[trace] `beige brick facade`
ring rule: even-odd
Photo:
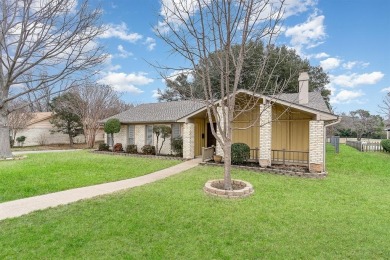
[[[195,130],[194,123],[185,123],[183,126],[183,130],[182,134],[183,138],[183,158],[187,159],[191,159],[194,158],[195,155],[194,150],[195,143],[194,142],[195,135]]]
[[[259,149],[260,147],[259,154],[259,163],[261,167],[264,167],[271,166],[271,162],[272,128],[272,107],[270,106],[261,104],[260,107],[260,128]]]
[[[324,121],[310,121],[309,124],[309,170],[312,172],[323,172],[324,170]]]

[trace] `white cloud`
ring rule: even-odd
[[[133,53],[126,51],[122,45],[118,45],[118,47],[117,48],[120,53],[119,56],[123,58],[126,58],[130,56],[133,56]]]
[[[357,66],[364,68],[368,66],[369,64],[368,62],[354,61],[350,61],[343,64],[343,66],[344,69],[350,70]]]
[[[125,74],[127,73],[120,73],[110,72],[107,74],[102,78],[97,83],[110,85],[112,87],[116,90],[122,92],[128,92],[136,94],[142,93],[143,91],[136,86],[139,86],[146,85],[153,82],[153,79],[147,77],[147,73],[142,73],[144,72]]]
[[[305,12],[306,11],[311,7],[317,5],[317,1],[315,0],[286,0],[285,3],[285,7],[284,18],[286,18],[292,15],[294,15]]]
[[[381,89],[381,92],[388,92],[386,93],[390,92],[390,87],[385,88]]]
[[[121,24],[110,24],[106,25],[107,27],[103,34],[98,37],[103,38],[116,38],[133,43],[134,43],[143,38],[143,36],[137,33],[129,33],[128,30],[126,23],[122,22]]]
[[[356,99],[360,97],[365,95],[361,90],[357,91],[342,90],[336,95],[332,97],[331,96],[330,103],[338,104],[336,103],[350,103],[354,101],[358,101]]]
[[[322,41],[326,36],[324,22],[325,16],[321,15],[317,16],[316,12],[315,14],[311,15],[305,23],[302,23],[286,29],[285,34],[286,37],[291,37],[290,43],[293,47],[299,51],[304,47],[308,47],[309,48],[314,47],[322,43]]]
[[[158,92],[158,90],[152,90],[152,94],[153,92],[152,97],[153,98],[155,98],[156,99],[160,97],[161,96]]]
[[[327,58],[327,59],[320,61],[320,63],[321,67],[325,70],[331,70],[336,68],[340,66],[341,60],[336,58]]]
[[[359,74],[355,73],[351,74],[337,75],[339,76],[330,75],[330,81],[335,84],[340,86],[349,87],[354,87],[358,85],[371,85],[375,84],[381,80],[384,76],[385,75],[381,72],[375,71],[377,72]]]
[[[119,65],[113,65],[112,63],[113,55],[109,54],[104,62],[105,71],[115,71],[120,69],[122,67]]]
[[[319,53],[314,56],[316,59],[327,58],[330,56],[330,55],[324,52],[320,52],[322,53]]]
[[[150,51],[154,50],[155,46],[156,46],[156,42],[155,39],[151,38],[152,37],[147,37],[144,43],[144,45],[147,45],[147,49]]]
[[[168,21],[172,25],[173,29],[176,29],[183,25],[183,20],[187,21],[189,17],[197,14],[199,10],[198,2],[193,0],[161,0],[160,15],[164,21]],[[285,0],[283,7],[283,20],[290,16],[298,14],[307,11],[311,7],[317,5],[318,0]],[[277,18],[276,11],[278,8],[278,1],[256,1],[253,10],[261,11],[261,16],[253,20],[269,19],[269,15],[273,13],[272,19]],[[164,23],[166,22],[159,21],[155,28],[161,33],[166,33],[171,29]],[[199,2],[201,6],[207,6],[213,0],[204,0]]]

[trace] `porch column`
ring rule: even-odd
[[[183,158],[186,159],[193,159],[195,156],[194,150],[195,146],[194,139],[195,138],[194,131],[195,133],[194,123],[185,123],[183,127]]]
[[[223,129],[224,125],[224,119],[223,114],[222,107],[217,107],[218,116],[217,120],[218,120],[217,124],[221,124],[220,125]],[[224,157],[224,152],[219,142],[217,140],[216,142],[216,155],[222,155],[220,156]],[[216,128],[217,136],[222,139],[222,136],[218,129],[218,125]],[[227,113],[226,109],[225,110]]]
[[[309,122],[309,171],[312,172],[316,173],[320,173],[324,171],[324,121],[314,121],[314,120]]]
[[[272,107],[269,105],[260,104],[260,125],[259,148],[259,163],[261,167],[264,167],[271,166],[271,152],[272,130]]]

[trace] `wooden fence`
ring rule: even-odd
[[[346,145],[353,147],[358,150],[362,152],[368,152],[377,151],[381,152],[384,151],[382,145],[381,147],[380,142],[371,142],[353,141],[346,141]]]

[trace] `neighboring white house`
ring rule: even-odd
[[[69,144],[69,136],[65,134],[56,132],[51,134],[51,130],[53,130],[53,125],[49,122],[53,116],[52,112],[39,112],[37,113],[33,113],[33,117],[30,121],[25,129],[18,131],[15,140],[15,146],[21,145],[16,142],[16,138],[21,136],[25,136],[26,140],[24,141],[23,146],[49,145],[50,144]],[[74,143],[84,143],[85,139],[84,135],[74,137]],[[96,141],[103,141],[104,137],[103,133],[99,132],[96,137]]]

